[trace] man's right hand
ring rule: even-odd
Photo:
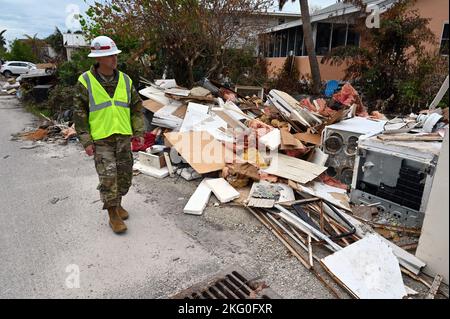
[[[95,152],[95,146],[92,144],[91,144],[85,148],[85,151],[88,156],[93,156]]]

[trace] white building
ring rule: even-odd
[[[63,33],[63,44],[66,50],[67,60],[71,61],[73,53],[77,50],[84,48],[89,48],[89,45],[82,34]]]

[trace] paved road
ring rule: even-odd
[[[0,297],[28,298],[97,297],[160,297],[171,291],[171,283],[184,279],[194,268],[203,265],[212,272],[215,258],[190,239],[184,232],[156,213],[149,215],[149,205],[139,205],[145,200],[132,188],[125,200],[125,206],[133,213],[129,221],[129,232],[123,236],[114,235],[107,224],[107,214],[102,210],[95,188],[97,181],[92,159],[84,155],[80,146],[72,144],[66,147],[55,145],[46,145],[32,149],[20,149],[28,143],[10,141],[11,134],[18,132],[31,123],[33,118],[22,110],[16,100],[8,97],[0,97]],[[183,264],[172,262],[181,255],[190,260],[195,260],[195,264]],[[77,268],[80,271],[79,288],[69,288],[76,285]]]
[[[184,215],[181,210],[199,182],[175,181],[171,179],[157,180],[142,175],[134,179],[133,185],[123,204],[131,213],[126,234],[120,236],[113,234],[107,223],[107,214],[103,211],[96,191],[97,179],[92,158],[88,158],[78,143],[70,143],[66,146],[38,142],[39,148],[23,149],[33,142],[12,141],[10,136],[28,126],[35,127],[35,118],[25,111],[14,97],[0,96],[0,298],[165,298],[231,265],[237,264],[260,276],[280,295],[287,298],[327,298],[331,296],[321,283],[294,258],[287,253],[285,248],[254,218],[243,210],[233,207],[209,207],[203,216]],[[79,269],[79,289],[76,280]]]

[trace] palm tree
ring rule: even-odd
[[[0,51],[1,51],[5,50],[6,42],[6,40],[3,35],[7,30],[5,29],[0,32]]]
[[[314,94],[319,94],[321,86],[321,77],[320,73],[319,64],[316,56],[311,23],[308,1],[306,0],[299,0],[300,4],[301,14],[305,44],[309,59],[311,71],[312,79],[312,89]],[[288,0],[279,0],[279,5],[280,11],[285,4]],[[295,0],[290,1],[295,2]]]
[[[31,48],[34,56],[39,60],[42,58],[42,51],[41,49],[45,46],[45,42],[37,37],[37,33],[32,36],[26,34],[24,35],[26,38],[26,42]]]

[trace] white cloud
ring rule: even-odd
[[[23,38],[23,34],[33,35],[37,33],[40,38],[46,37],[53,32],[56,26],[65,32],[69,27],[73,32],[74,26],[73,21],[65,22],[70,13],[66,10],[78,6],[82,14],[88,7],[84,0],[44,0],[40,1],[32,0],[0,0],[0,30],[7,29],[5,37],[9,42],[17,38]],[[299,13],[300,9],[298,0],[293,3],[289,0],[283,9],[284,12],[292,12]],[[319,6],[324,7],[336,2],[336,0],[309,0],[310,6]],[[272,9],[278,11],[278,4],[276,3]],[[95,0],[88,0],[88,3],[93,3]]]
[[[69,14],[66,10],[69,5],[74,5],[80,8],[81,13],[85,11],[87,6],[83,0],[47,0],[43,1],[21,0],[0,0],[0,30],[6,29],[5,37],[9,42],[17,38],[23,38],[24,34],[33,35],[37,33],[40,38],[46,37],[54,31],[56,26],[63,31],[67,31],[66,20]],[[73,23],[68,27],[74,27]]]

